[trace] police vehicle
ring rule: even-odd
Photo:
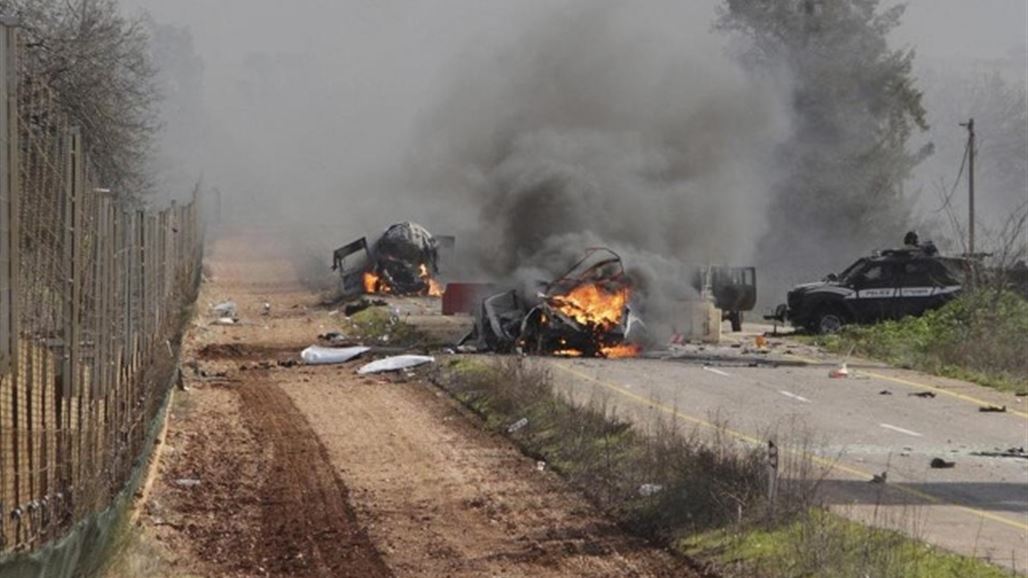
[[[943,305],[961,292],[965,275],[968,270],[968,260],[940,256],[932,244],[911,245],[898,249],[883,251],[858,260],[839,274],[830,274],[821,282],[798,285],[787,294],[787,304],[779,306],[772,318],[783,321],[788,320],[795,326],[817,333],[833,333],[850,323],[862,324],[919,315]]]

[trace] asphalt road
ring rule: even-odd
[[[701,431],[712,431],[716,422],[742,443],[764,444],[770,436],[781,446],[810,457],[809,463],[830,471],[824,484],[824,496],[834,509],[850,517],[901,530],[951,550],[988,559],[1023,572],[1028,569],[1028,459],[974,456],[973,452],[991,452],[1028,447],[1028,399],[962,382],[850,360],[850,378],[832,379],[828,374],[841,360],[801,347],[792,348],[772,338],[770,354],[747,351],[754,332],[765,327],[749,327],[750,333],[735,337],[744,346],[692,348],[690,360],[652,359],[603,360],[589,359],[552,359],[540,361],[551,365],[556,382],[581,401],[602,396],[621,416],[643,424],[670,417]],[[806,365],[748,367],[744,357],[810,363]],[[952,469],[932,469],[929,464],[935,458],[956,462]],[[1007,406],[1006,413],[980,412],[981,406]],[[872,475],[887,472],[886,485],[870,484]],[[935,397],[911,395],[928,392]]]

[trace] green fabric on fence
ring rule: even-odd
[[[108,508],[79,522],[63,537],[32,553],[0,556],[0,578],[77,578],[94,576],[103,568],[111,552],[111,548],[129,513],[136,493],[145,479],[156,439],[168,409],[169,394],[174,384],[176,370],[168,383],[156,417],[151,421],[141,457],[126,485]]]

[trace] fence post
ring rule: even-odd
[[[17,30],[0,21],[0,376],[10,372],[17,346],[18,335],[17,326],[18,317],[16,310],[18,249],[19,245],[18,227],[20,179],[18,172],[20,151],[18,125],[18,93]]]

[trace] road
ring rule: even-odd
[[[809,457],[809,463],[831,470],[824,483],[824,495],[834,509],[850,517],[906,531],[949,550],[977,556],[1020,571],[1028,570],[1028,459],[973,456],[973,452],[1028,448],[1028,403],[1024,398],[967,383],[851,360],[851,378],[833,380],[828,374],[841,360],[821,353],[769,354],[784,361],[811,363],[807,366],[751,367],[738,363],[643,359],[612,360],[546,359],[558,384],[582,402],[601,395],[623,416],[644,425],[669,416],[701,431],[712,431],[716,423],[741,442],[764,444],[768,438]],[[728,360],[739,349],[706,347],[703,356],[723,352]],[[929,464],[935,458],[956,462],[952,469],[932,469]],[[749,333],[730,338],[747,342],[764,327],[747,327]],[[980,412],[980,408],[992,405],[1008,407],[1005,413]],[[870,484],[873,475],[887,472],[886,485]],[[771,343],[778,352],[788,346],[773,338]]]

